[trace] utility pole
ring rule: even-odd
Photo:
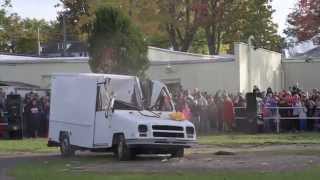
[[[38,52],[38,56],[41,56],[41,50],[40,37],[40,29],[38,26],[37,31],[37,38]]]
[[[66,55],[67,41],[66,27],[65,14],[63,14],[62,18],[63,16],[63,56],[65,56]]]

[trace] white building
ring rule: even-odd
[[[154,48],[149,48],[149,58],[151,61],[151,65],[146,74],[152,79],[157,79],[169,84],[180,84],[185,88],[191,89],[196,88],[213,93],[219,90],[226,90],[230,92],[247,92],[251,90],[254,85],[256,85],[262,89],[270,87],[276,90],[281,90],[281,54],[263,49],[255,49],[243,43],[236,43],[234,47],[235,51],[234,55],[214,56],[209,56],[186,53]]]
[[[292,85],[296,85],[298,86],[302,89],[309,91],[313,89],[314,88],[320,88],[320,53],[320,46],[319,46],[295,57],[288,58],[283,60],[284,79],[284,84],[286,89],[287,88],[294,86]]]
[[[191,89],[198,88],[204,91],[215,92],[220,89],[232,92],[246,92],[251,90],[253,85],[258,85],[262,90],[271,87],[276,90],[282,89],[281,77],[281,54],[262,49],[254,49],[243,43],[237,43],[235,46],[235,51],[234,55],[211,56],[180,52],[150,47],[149,48],[148,56],[151,64],[146,73],[149,78],[160,80],[171,86],[176,86],[181,85],[185,88]],[[69,58],[40,58],[0,55],[0,81],[11,81],[22,82],[39,86],[45,88],[50,88],[50,75],[53,73],[86,73],[91,72],[88,62],[88,58],[81,57]]]

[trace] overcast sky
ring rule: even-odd
[[[25,17],[50,20],[55,20],[57,13],[57,9],[53,6],[59,2],[59,0],[12,0],[13,8],[10,9],[10,12],[15,12],[19,14],[20,16]],[[276,10],[276,11],[273,18],[275,22],[279,25],[279,32],[281,35],[286,26],[286,22],[287,16],[296,3],[298,1],[296,0],[273,0],[272,4],[274,9]]]

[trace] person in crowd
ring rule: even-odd
[[[279,102],[278,106],[282,109],[279,109],[279,113],[281,118],[282,118],[280,121],[280,128],[284,131],[288,131],[289,127],[288,123],[289,124],[290,123],[288,119],[283,119],[284,118],[289,117],[290,115],[289,110],[285,108],[291,106],[289,105],[286,97],[287,95],[285,91],[282,91],[279,95]]]
[[[41,98],[41,102],[42,116],[40,125],[41,129],[40,127],[40,132],[42,137],[46,137],[48,136],[49,120],[50,107],[50,103],[49,96],[45,95],[47,96],[45,96]]]
[[[303,94],[301,97],[301,110],[299,114],[299,130],[302,131],[306,131],[307,129],[307,108],[305,103],[306,101],[305,102],[305,97]]]
[[[268,96],[270,93],[273,97],[273,91],[271,87],[268,87],[267,90],[266,96]]]
[[[223,96],[224,100],[223,105],[223,124],[224,131],[230,131],[234,129],[234,107],[233,103],[228,95],[225,93]]]
[[[292,124],[293,130],[296,131],[300,130],[300,115],[304,110],[302,106],[302,104],[299,94],[295,93],[293,97],[293,105],[292,107],[294,108],[292,112],[292,117],[297,118],[291,120]]]
[[[235,110],[235,116],[240,117],[242,118],[238,119],[235,119],[235,123],[237,128],[243,127],[241,125],[241,124],[243,120],[243,118],[245,118],[247,116],[246,111],[246,101],[242,93],[238,93],[238,94],[235,98],[233,102],[235,107],[238,107]]]
[[[220,95],[221,91],[218,91],[215,96],[214,99],[215,102],[217,106],[217,119],[216,124],[218,132],[219,131],[223,131],[223,115],[224,105],[224,101],[221,94]]]
[[[258,86],[254,85],[253,90],[252,92],[256,95],[260,93],[260,88],[259,90]]]
[[[264,127],[265,131],[267,132],[271,132],[275,131],[276,127],[275,119],[276,115],[276,109],[275,109],[277,106],[277,101],[275,97],[272,92],[272,91],[268,90],[267,92],[267,96],[264,98],[263,109]]]
[[[186,98],[183,93],[178,93],[176,98],[175,99],[175,105],[176,109],[178,112],[182,112],[186,102]]]
[[[218,115],[217,116],[218,111],[217,106],[215,102],[213,97],[212,96],[208,96],[208,117],[210,130],[217,129],[217,117]]]
[[[320,117],[320,95],[317,95],[316,98],[316,104],[315,117]],[[314,122],[314,126],[315,130],[319,131],[320,129],[320,119],[316,119]]]
[[[195,92],[195,101],[197,105],[198,116],[199,124],[199,131],[203,133],[207,133],[208,131],[208,126],[209,128],[208,122],[207,109],[208,103],[206,99],[200,91],[196,89]]]
[[[307,99],[305,105],[306,103],[307,113],[307,117],[314,117],[316,109],[316,107],[315,96],[313,95],[309,96],[311,95],[307,94]],[[315,120],[311,118],[308,118],[307,121],[307,131],[313,131],[314,129],[314,124]]]
[[[35,138],[39,137],[40,130],[41,116],[41,108],[38,103],[36,99],[33,99],[27,110],[28,115],[29,119],[28,118],[28,123],[30,126],[30,136]]]
[[[0,88],[0,123],[4,123],[5,122],[4,113],[6,109],[5,105],[6,103],[5,93],[4,92],[2,88]],[[1,126],[0,127],[0,137],[1,137],[5,136],[4,131],[5,128]]]
[[[5,106],[6,102],[5,103],[6,97],[6,95],[2,88],[0,88],[0,112],[3,112],[5,110]]]
[[[192,118],[191,109],[190,110],[189,106],[187,102],[184,102],[184,105],[183,103],[181,111],[186,119],[190,120]]]

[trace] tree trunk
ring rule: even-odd
[[[220,29],[217,33],[217,37],[216,46],[217,47],[216,50],[215,54],[218,55],[220,53],[221,43],[221,32]]]
[[[194,39],[194,36],[197,30],[197,27],[193,27],[192,29],[187,32],[181,46],[181,51],[184,52],[188,52],[188,51],[191,46]]]
[[[171,24],[167,24],[167,30],[169,37],[169,39],[170,43],[175,51],[179,51],[179,46],[176,40],[176,33],[174,28]]]
[[[205,28],[206,37],[208,46],[209,52],[210,55],[214,55],[216,51],[216,42],[215,31],[215,27],[214,27],[209,26]]]

